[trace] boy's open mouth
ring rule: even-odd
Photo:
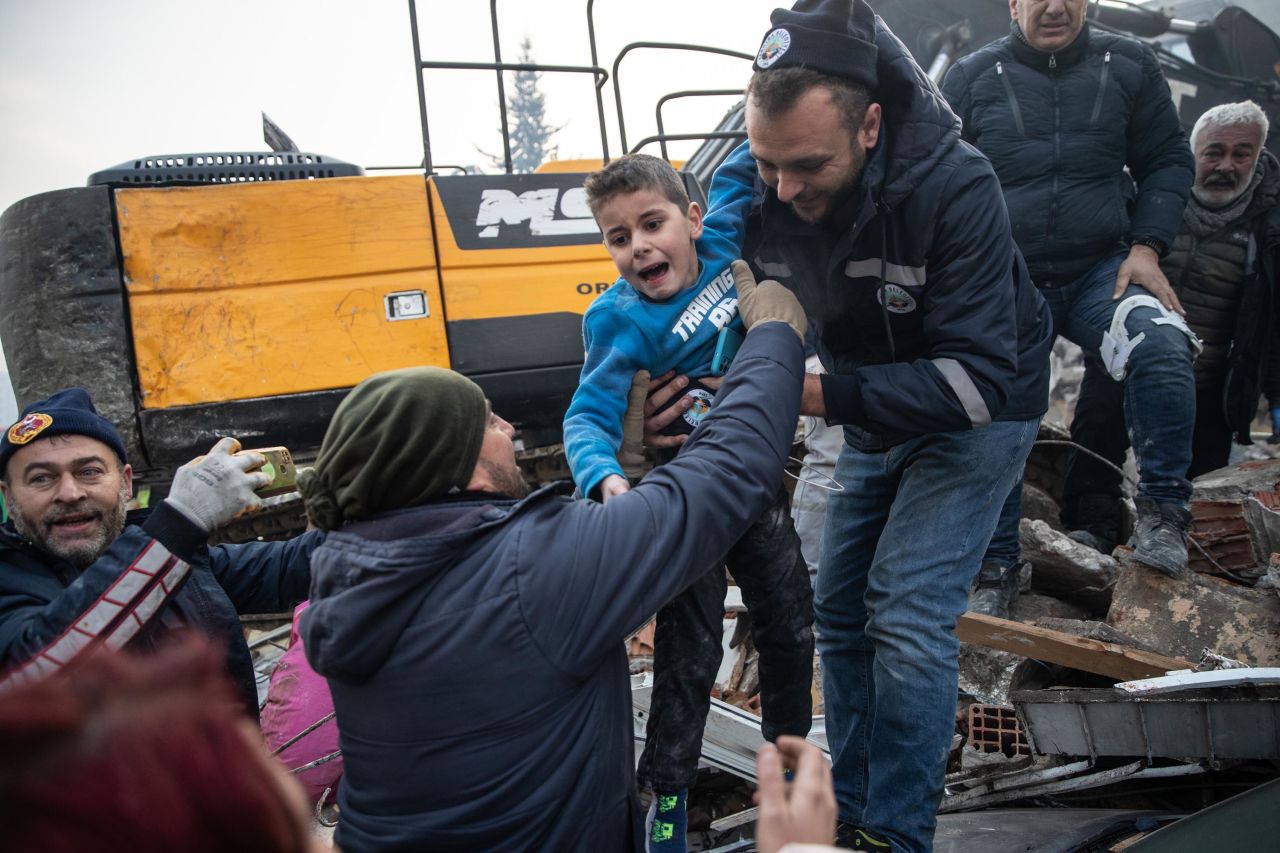
[[[669,264],[665,262],[661,262],[645,268],[639,271],[640,278],[647,282],[660,278],[669,268]]]

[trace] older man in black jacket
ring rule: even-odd
[[[944,79],[943,90],[962,120],[964,136],[991,159],[1004,191],[1015,238],[1053,314],[1055,329],[1101,362],[1114,381],[1124,381],[1125,410],[1139,461],[1138,520],[1134,543],[1138,560],[1174,576],[1185,570],[1190,484],[1185,474],[1190,460],[1194,404],[1191,361],[1198,342],[1181,317],[1182,309],[1157,264],[1173,242],[1191,186],[1193,162],[1153,51],[1136,40],[1089,28],[1084,17],[1086,0],[1009,0],[1013,32],[959,61]],[[1009,499],[984,563],[980,584],[1008,592],[1015,581],[1020,488]]]
[[[1252,444],[1250,432],[1262,392],[1268,397],[1275,421],[1280,398],[1280,350],[1277,346],[1277,302],[1274,289],[1280,280],[1280,163],[1264,146],[1270,122],[1258,104],[1248,101],[1214,106],[1200,117],[1190,135],[1197,166],[1193,196],[1184,213],[1181,228],[1161,266],[1187,310],[1187,322],[1205,344],[1195,364],[1196,414],[1189,478],[1228,465],[1232,443]],[[1115,468],[1087,459],[1073,465],[1064,487],[1067,498],[1076,502],[1074,538],[1108,553],[1117,544],[1120,526],[1120,474]],[[1120,395],[1100,370],[1088,365],[1082,384],[1072,433],[1115,464],[1122,462],[1129,442],[1123,426]]]

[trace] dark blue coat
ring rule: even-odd
[[[131,513],[124,531],[94,563],[80,572],[69,562],[40,549],[18,536],[10,525],[0,526],[0,656],[1,686],[52,673],[97,644],[135,649],[152,647],[170,630],[189,627],[201,630],[227,651],[227,668],[248,706],[256,715],[257,701],[252,663],[237,613],[285,612],[306,597],[310,579],[309,556],[324,534],[309,532],[290,541],[205,547],[206,534],[169,505],[162,503],[152,512]]]
[[[625,638],[718,559],[768,506],[778,488],[795,427],[803,372],[801,341],[787,326],[772,322],[748,334],[713,408],[677,457],[607,504],[569,498],[564,488],[546,487],[519,501],[496,495],[466,494],[342,527],[314,552],[311,605],[301,618],[301,634],[311,666],[330,680],[345,762],[337,842],[345,851],[623,851],[644,849],[634,778],[635,751]]]
[[[990,158],[1004,190],[1015,237],[1037,284],[1064,283],[1079,276],[1109,253],[1137,238],[1155,238],[1168,248],[1177,232],[1193,179],[1193,159],[1154,52],[1138,40],[1085,27],[1073,43],[1052,54],[1031,48],[1014,25],[1012,33],[959,60],[943,81],[943,91],[962,120],[964,137]]]
[[[759,180],[744,253],[760,276],[777,279],[796,292],[816,330],[820,357],[829,374],[822,379],[828,422],[845,424],[846,441],[862,450],[875,451],[925,433],[973,429],[997,420],[1027,420],[1040,416],[1047,408],[1051,335],[1049,314],[1013,242],[999,184],[988,160],[961,139],[959,121],[902,44],[877,16],[875,20],[879,85],[873,96],[883,107],[881,134],[861,176],[858,214],[850,227],[838,233],[802,222]],[[742,167],[750,158],[743,145],[717,174],[717,179],[745,179]]]

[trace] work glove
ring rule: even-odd
[[[1270,409],[1270,414],[1272,426],[1272,435],[1267,439],[1267,443],[1272,444],[1280,443],[1280,407],[1274,407]]]
[[[271,478],[264,472],[247,470],[263,466],[266,460],[258,453],[237,454],[241,444],[233,438],[224,437],[205,455],[185,464],[177,470],[166,501],[204,531],[208,533],[224,525],[238,515],[261,507],[261,500],[253,491],[267,485]]]
[[[643,441],[644,433],[645,405],[649,389],[650,373],[646,370],[639,370],[634,375],[628,397],[628,406],[624,417],[621,443],[617,455],[617,459],[626,477],[633,480],[643,475],[648,468]]]
[[[791,327],[803,342],[807,325],[805,313],[794,294],[774,280],[765,280],[757,284],[748,265],[743,260],[736,260],[731,264],[737,290],[739,312],[748,331],[762,323],[774,321],[784,322]]]

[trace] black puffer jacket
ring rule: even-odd
[[[1280,278],[1280,178],[1277,160],[1268,152],[1263,151],[1266,174],[1240,226],[1248,229],[1244,279],[1242,283],[1240,308],[1227,357],[1227,371],[1223,397],[1227,420],[1238,443],[1249,444],[1251,426],[1257,411],[1259,398],[1264,393],[1273,406],[1280,402],[1280,342],[1277,338],[1277,328],[1280,324],[1280,309],[1275,294]]]
[[[990,158],[1003,188],[1015,239],[1038,285],[1067,282],[1085,272],[1105,255],[1137,238],[1155,238],[1168,248],[1177,232],[1193,179],[1193,159],[1153,50],[1133,39],[1085,27],[1074,43],[1054,53],[1039,52],[1025,41],[1015,23],[1012,33],[961,59],[945,77],[942,90],[964,123],[963,135]]]

